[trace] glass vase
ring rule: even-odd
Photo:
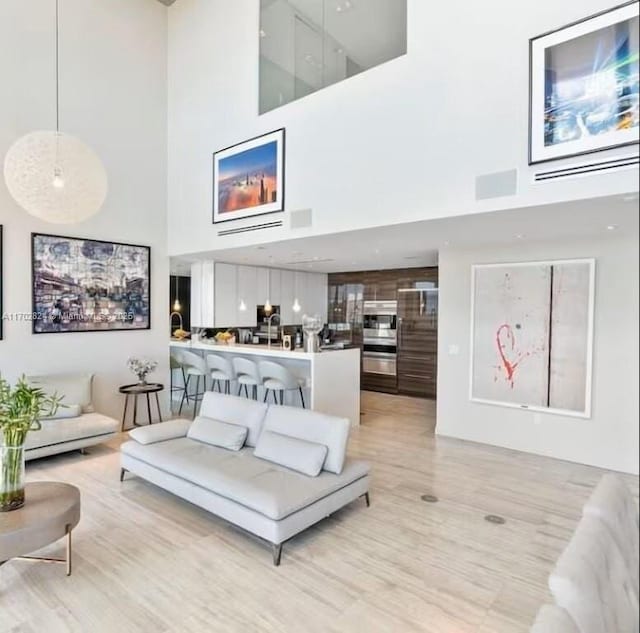
[[[0,512],[5,512],[17,509],[23,506],[25,501],[25,470],[24,445],[12,446],[2,444],[0,447]]]

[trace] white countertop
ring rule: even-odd
[[[170,346],[180,348],[221,353],[244,354],[267,357],[288,358],[292,360],[314,360],[329,353],[350,352],[359,352],[359,348],[354,348],[327,350],[317,353],[309,353],[302,350],[285,350],[279,345],[273,345],[270,347],[265,344],[235,344],[231,345],[225,344],[207,343],[203,342],[181,341],[170,339]]]

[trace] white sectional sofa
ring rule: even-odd
[[[95,412],[92,398],[93,374],[54,374],[38,376],[28,376],[27,381],[33,386],[37,386],[50,395],[56,394],[63,397],[61,406],[55,416],[41,421],[42,429],[28,433],[25,446],[25,459],[28,460],[84,448],[100,443],[116,435],[119,429],[119,424],[117,420]]]
[[[284,542],[349,503],[361,497],[369,504],[369,466],[365,462],[346,459],[346,454],[350,425],[348,420],[297,408],[266,404],[233,396],[209,392],[204,397],[200,414],[194,421],[175,420],[130,431],[131,440],[121,445],[121,481],[126,472],[133,473],[272,543],[274,564],[279,565]]]

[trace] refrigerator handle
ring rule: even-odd
[[[398,350],[400,350],[402,346],[402,330],[403,318],[398,316],[397,321],[398,325],[397,332],[397,344]]]

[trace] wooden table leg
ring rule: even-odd
[[[156,392],[155,395],[155,397],[157,409],[158,414],[159,422],[163,422],[162,417],[161,410],[159,400],[158,392]]]
[[[153,424],[152,416],[151,412],[150,397],[149,393],[146,393],[147,408],[148,418],[148,423],[149,425]]]
[[[139,426],[137,422],[137,406],[138,394],[133,394],[134,401],[133,418],[133,426]]]
[[[120,432],[123,432],[125,428],[128,405],[129,395],[125,393],[125,400],[123,413],[121,425]]]

